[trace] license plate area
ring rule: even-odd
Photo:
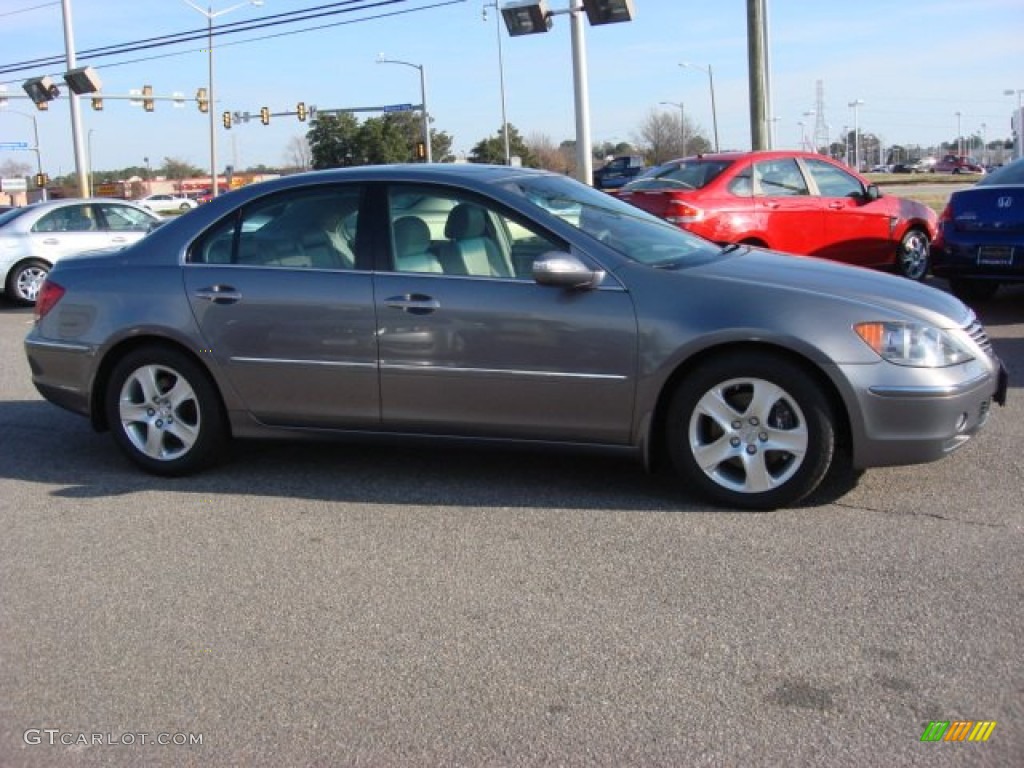
[[[1013,246],[980,246],[978,250],[977,259],[978,266],[1009,266],[1013,264],[1014,250]]]

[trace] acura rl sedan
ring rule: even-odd
[[[1006,395],[1006,375],[975,315],[955,297],[915,282],[824,260],[788,256],[738,245],[718,246],[605,194],[557,174],[496,166],[402,165],[313,172],[245,187],[166,224],[124,251],[65,259],[56,264],[42,287],[25,346],[35,386],[50,401],[85,416],[141,468],[162,475],[188,474],[223,459],[230,438],[379,434],[620,449],[675,475],[693,492],[727,507],[765,509],[796,503],[815,489],[830,470],[926,462],[945,457],[976,434]]]

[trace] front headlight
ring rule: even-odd
[[[881,357],[889,362],[903,366],[937,368],[960,364],[973,359],[972,352],[954,336],[945,330],[922,324],[898,322],[871,322],[854,325],[854,329],[860,338]]]

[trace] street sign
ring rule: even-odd
[[[27,182],[25,178],[0,178],[0,192],[8,193],[13,192],[23,192],[27,191]]]
[[[0,149],[7,149],[11,150],[16,149],[28,149],[29,147],[28,142],[0,142]]]
[[[410,111],[414,108],[412,104],[407,103],[403,104],[386,105],[382,107],[382,111],[386,113],[389,112],[395,112]]]

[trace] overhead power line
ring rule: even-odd
[[[213,27],[213,36],[217,37],[292,24],[343,14],[348,14],[408,3],[413,0],[345,0],[338,2],[262,17],[258,19],[224,24]],[[118,56],[133,52],[152,49],[208,39],[211,30],[206,27],[192,30],[119,44],[78,51],[75,55],[80,59],[94,59]],[[467,0],[444,0],[427,5],[400,9],[357,19],[318,25],[302,29],[251,38],[233,43],[234,45],[268,39],[420,11],[463,2]],[[0,75],[63,65],[67,58],[62,54],[47,57],[0,65]],[[187,53],[183,52],[104,65],[108,67]]]

